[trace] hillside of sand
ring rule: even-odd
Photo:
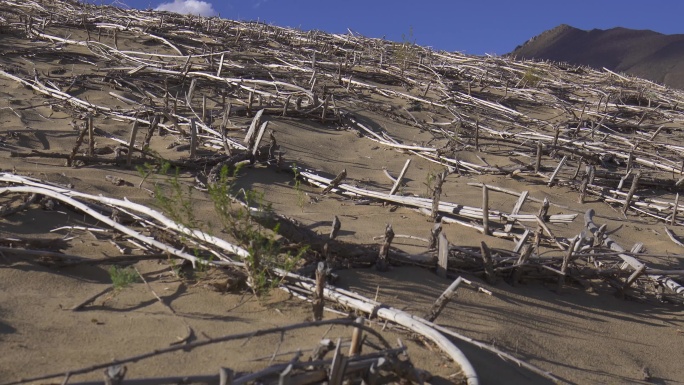
[[[622,74],[565,65],[463,55],[355,35],[293,30],[264,24],[86,5],[69,1],[0,1],[0,168],[0,243],[0,351],[0,384],[67,372],[168,347],[172,343],[196,343],[228,334],[253,332],[312,320],[311,305],[294,294],[274,289],[269,297],[258,301],[246,281],[242,258],[253,258],[255,238],[228,226],[207,189],[222,181],[216,166],[226,166],[233,209],[244,214],[249,206],[249,222],[277,244],[281,255],[302,255],[291,268],[299,275],[310,276],[320,260],[332,269],[329,284],[358,293],[393,308],[422,317],[457,275],[468,280],[435,321],[445,328],[504,351],[552,375],[559,383],[684,383],[681,276],[684,263],[678,238],[681,233],[682,130],[684,93]],[[127,379],[214,374],[223,366],[244,373],[291,361],[299,348],[308,356],[322,338],[348,340],[351,333],[343,327],[318,326],[167,354],[128,364]],[[430,383],[464,382],[462,370],[437,345],[376,316],[326,301],[342,314],[362,315],[389,341],[404,340],[414,365],[433,374]],[[457,338],[451,339],[472,364],[482,384],[547,384],[552,380]],[[100,201],[98,197],[128,199],[237,246],[233,253],[136,212]],[[127,267],[143,276],[127,288],[112,291],[111,266]],[[95,211],[140,234],[140,240],[65,202],[75,195]],[[441,269],[437,250],[428,248],[437,222],[445,239]],[[102,370],[71,375],[69,384],[101,380]],[[296,283],[270,273],[274,282],[292,288]],[[63,383],[63,374],[30,383]],[[335,217],[342,224],[334,237],[329,236]],[[584,225],[588,209],[597,228]],[[44,189],[36,194],[20,189],[28,186]],[[325,320],[345,317],[328,311]]]

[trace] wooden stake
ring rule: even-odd
[[[511,281],[514,286],[517,286],[520,282],[521,274],[522,276],[523,266],[531,255],[533,250],[532,246],[526,243],[522,248],[521,253],[520,251],[520,256],[517,262],[518,267],[515,268],[512,274]],[[527,230],[527,231],[529,235],[529,230]]]
[[[489,216],[488,191],[488,186],[483,184],[482,189],[482,198],[483,204],[482,210],[483,230],[484,235],[490,235],[489,222]]]
[[[126,165],[128,168],[131,164],[131,161],[134,148],[135,140],[137,134],[139,122],[136,119],[133,124],[129,141],[128,147],[128,151],[126,159]]]
[[[330,98],[330,95],[326,95],[323,105],[323,107],[321,117],[321,123],[324,124],[326,119],[326,115]]]
[[[248,96],[247,109],[247,115],[250,116],[251,114],[251,109],[253,102],[253,93],[254,92],[250,91]]]
[[[672,226],[674,226],[676,222],[676,219],[678,207],[679,197],[679,193],[676,193],[676,195],[674,203],[673,210],[670,222],[671,227]]]
[[[586,190],[589,182],[587,177],[583,178],[580,188],[579,203],[583,204],[584,203],[585,203]]]
[[[423,318],[429,322],[434,322],[435,320],[441,313],[448,303],[453,297],[457,288],[464,280],[459,276],[440,296],[433,305],[431,309]]]
[[[202,111],[201,120],[203,124],[205,124],[207,123],[206,116],[206,105],[207,107],[206,95],[203,95],[202,98]]]
[[[438,236],[438,243],[439,247],[438,250],[438,265],[436,271],[437,275],[442,278],[446,278],[448,269],[448,263],[449,243],[444,232],[440,232]]]
[[[216,76],[219,77],[221,76],[221,73],[224,61],[224,53],[222,53],[220,59],[220,61]]]
[[[476,151],[479,151],[479,120],[476,120],[475,139],[475,147]]]
[[[191,136],[190,149],[190,159],[194,159],[196,154],[197,140],[197,134],[196,119],[192,117],[191,122],[191,128],[190,132]]]
[[[340,352],[342,343],[339,337],[336,342],[336,346],[335,351],[331,365],[329,378],[328,385],[343,385],[344,373],[346,369],[348,358],[346,357]]]
[[[338,217],[335,215],[332,223],[332,227],[331,231],[330,236],[329,236],[331,240],[335,239],[341,227],[341,223]]]
[[[567,156],[564,156],[561,160],[549,179],[548,184],[547,182],[548,187],[551,187],[553,184],[553,182],[560,170],[566,161],[567,160]]]
[[[564,256],[563,261],[561,267],[561,271],[562,275],[558,277],[558,282],[557,293],[561,292],[566,280],[566,273],[568,265],[574,251],[576,245],[580,238],[580,236],[576,236],[571,240],[570,245],[567,252]]]
[[[323,318],[324,304],[324,298],[325,276],[325,262],[319,262],[317,268],[316,273],[316,284],[313,303],[312,304],[314,316],[314,320],[317,321],[321,320]]]
[[[260,142],[262,139],[267,127],[270,121],[266,121],[261,124],[257,136],[251,149],[252,155],[256,155],[257,152],[259,147]]]
[[[362,349],[362,329],[357,327],[353,329],[352,335],[349,352],[350,357],[356,356],[360,354]],[[364,323],[364,317],[359,317],[354,321],[362,326]]]
[[[557,125],[555,128],[555,132],[553,141],[552,146],[554,149],[556,148],[559,135],[560,131],[560,125]]]
[[[391,224],[386,225],[384,242],[380,249],[376,263],[376,270],[381,271],[386,271],[388,268],[388,258],[390,246],[395,234],[394,233]]]
[[[481,254],[483,261],[485,271],[485,275],[486,279],[489,284],[494,284],[496,281],[496,277],[493,268],[493,264],[491,256],[491,252],[489,248],[485,242],[481,242]]]
[[[411,162],[411,159],[407,159],[393,186],[389,193],[389,195],[394,195],[398,189],[403,178]]]
[[[92,114],[88,114],[87,120],[88,132],[89,146],[88,155],[92,157],[93,155],[94,157],[94,143],[95,145],[94,136],[93,118]]]
[[[543,148],[542,142],[538,140],[537,145],[536,159],[535,166],[535,173],[539,172],[541,168],[541,160]]]
[[[519,213],[519,211],[524,203],[529,193],[529,191],[525,190],[520,194],[519,198],[514,207],[511,213],[513,215],[515,215]],[[510,232],[515,222],[515,220],[509,218],[504,228],[504,232]]]
[[[430,241],[429,243],[428,250],[433,250],[437,248],[438,244],[439,234],[441,233],[442,229],[442,225],[441,221],[434,224],[432,230],[431,228],[430,237]]]
[[[249,128],[243,142],[248,145],[246,146],[251,149],[255,138],[254,137],[256,133],[257,128],[259,128],[261,123],[261,118],[264,110],[262,109],[257,112],[252,120]]]
[[[634,194],[638,188],[639,180],[641,176],[641,171],[638,171],[634,176],[633,178],[631,187],[625,199],[625,203],[623,209],[623,213],[626,214]]]

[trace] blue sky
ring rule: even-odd
[[[447,0],[441,1],[374,0],[118,0],[132,8],[154,9],[165,3],[161,8],[219,14],[224,18],[240,20],[259,20],[280,26],[322,30],[328,32],[346,32],[347,28],[369,37],[382,37],[400,42],[404,38],[441,50],[458,51],[470,54],[505,54],[527,40],[543,31],[564,23],[582,29],[606,29],[619,26],[636,29],[648,29],[667,34],[684,33],[684,1],[678,0],[494,0]],[[87,0],[97,4],[110,4],[112,0]]]

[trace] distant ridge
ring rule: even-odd
[[[623,72],[673,87],[684,89],[684,34],[667,35],[648,30],[636,30],[619,27],[606,30],[595,29],[588,31],[576,28],[563,24],[541,33],[516,48],[509,55],[521,58],[559,61],[599,68],[605,67],[611,70]]]

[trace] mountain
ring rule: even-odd
[[[648,30],[636,30],[618,27],[606,30],[595,29],[588,31],[575,28],[564,24],[542,33],[518,47],[508,55],[521,58],[559,61],[599,68],[605,67],[611,70],[623,72],[673,87],[684,88],[684,34],[667,35]]]

